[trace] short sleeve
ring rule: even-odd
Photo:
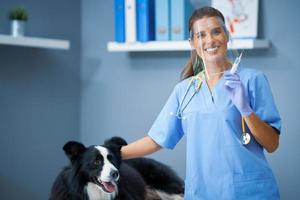
[[[275,104],[274,100],[269,83],[266,77],[263,73],[259,73],[252,79],[249,85],[250,89],[251,102],[251,106],[254,111],[256,115],[260,117],[260,119],[267,123],[274,128],[276,128],[280,134],[281,128],[281,118],[279,114],[278,110]]]
[[[173,149],[182,137],[183,136],[183,132],[181,123],[181,119],[176,116],[177,109],[179,104],[178,101],[177,88],[179,87],[175,87],[172,93],[158,116],[152,126],[148,133],[148,137],[149,135],[156,143],[165,148],[172,149]]]

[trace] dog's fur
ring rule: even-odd
[[[52,187],[49,200],[145,200],[183,200],[184,185],[182,180],[177,176],[175,172],[165,165],[152,159],[146,158],[139,158],[122,161],[120,153],[121,146],[128,145],[124,139],[118,137],[114,137],[104,143],[105,145],[85,147],[82,143],[71,141],[65,144],[63,149],[70,160],[70,165],[64,168],[57,177]]]

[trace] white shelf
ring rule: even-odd
[[[59,49],[68,50],[70,47],[70,42],[66,40],[54,39],[50,39],[31,37],[15,37],[8,35],[1,35],[0,33],[0,44],[5,45],[9,45],[24,46],[29,47],[44,48]]]
[[[186,39],[185,41],[153,41],[141,43],[141,42],[130,43],[126,43],[108,42],[107,47],[108,51],[113,52],[139,52],[160,51],[189,51],[190,47],[189,43]],[[259,39],[235,39],[228,43],[228,48],[231,49],[249,49],[268,48],[270,44],[271,43],[267,40]]]

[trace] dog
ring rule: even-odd
[[[49,200],[183,200],[184,186],[183,180],[168,166],[150,158],[137,158],[122,161],[120,148],[128,143],[123,138],[117,137],[113,137],[105,141],[103,145],[95,145],[86,147],[81,143],[74,141],[67,142],[62,148],[70,160],[70,164],[61,171],[56,178],[51,189]]]

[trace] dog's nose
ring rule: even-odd
[[[110,173],[110,175],[113,179],[118,180],[119,178],[119,172],[116,170],[112,170]]]

